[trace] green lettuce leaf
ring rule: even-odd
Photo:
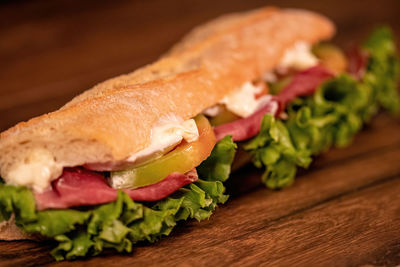
[[[398,81],[396,78],[399,75],[400,67],[399,61],[396,54],[396,47],[391,30],[387,27],[376,28],[362,47],[369,53],[370,57],[368,62],[366,74],[363,78],[363,82],[368,86],[372,88],[377,99],[377,104],[385,108],[394,113],[399,111],[400,103],[399,93],[397,89]]]
[[[244,145],[244,149],[252,153],[254,165],[259,168],[266,166],[266,170],[262,176],[262,181],[270,188],[274,188],[275,189],[290,185],[294,180],[296,173],[296,166],[300,166],[307,168],[311,161],[310,151],[306,149],[297,149],[293,144],[287,128],[286,127],[283,122],[275,119],[271,114],[267,114],[263,118],[260,131],[258,135],[246,144]]]
[[[169,235],[179,220],[193,219],[200,221],[208,218],[219,203],[224,203],[227,199],[224,186],[221,181],[207,181],[199,180],[181,189],[174,195],[157,202],[150,206],[132,201],[126,193],[120,191],[115,202],[101,205],[85,211],[72,209],[36,211],[33,194],[27,188],[5,185],[0,185],[0,195],[1,221],[8,220],[14,212],[17,225],[22,228],[25,232],[33,234],[40,234],[58,241],[59,245],[50,252],[56,260],[73,259],[80,257],[99,254],[104,249],[111,248],[121,252],[131,252],[134,244],[141,241],[155,242],[163,236]]]
[[[236,152],[237,146],[232,140],[232,136],[226,136],[215,145],[211,154],[197,169],[199,176],[206,180],[215,180],[224,182],[229,177],[231,170],[231,166]]]
[[[316,155],[328,149],[333,145],[340,147],[350,144],[354,136],[371,117],[382,107],[394,112],[399,111],[399,97],[397,89],[397,84],[399,72],[399,65],[391,32],[388,28],[383,27],[375,30],[362,47],[370,53],[365,75],[359,82],[349,75],[343,74],[322,84],[313,96],[296,99],[287,109],[288,119],[282,122],[276,120],[270,115],[266,115],[263,120],[260,133],[243,147],[253,155],[253,162],[256,167],[266,167],[261,180],[270,188],[275,189],[290,185],[294,179],[297,167],[307,168],[311,161],[311,155]]]
[[[0,184],[0,222],[3,221],[8,220],[13,213],[15,216],[17,221],[31,222],[36,220],[35,206],[35,202],[33,194],[30,190],[24,187],[19,186],[15,186]]]
[[[90,214],[85,212],[81,212],[76,210],[47,210],[36,213],[36,220],[26,223],[22,220],[16,220],[18,225],[20,221],[22,223],[19,225],[25,232],[32,233],[38,233],[44,236],[49,237],[53,237],[59,235],[64,234],[73,230],[79,225],[81,225],[86,222]]]
[[[199,180],[180,189],[174,195],[149,205],[132,201],[126,193],[119,191],[117,200],[114,202],[96,206],[86,210],[71,209],[36,211],[34,197],[31,191],[24,187],[0,184],[0,222],[8,219],[14,213],[17,225],[27,233],[38,234],[54,239],[59,244],[50,252],[56,260],[71,259],[99,254],[105,249],[114,249],[119,252],[131,252],[134,244],[143,241],[154,242],[163,236],[169,235],[178,222],[182,220],[195,219],[199,221],[206,219],[211,215],[219,203],[223,203],[227,200],[228,196],[224,194],[225,188],[221,181],[225,181],[229,176],[230,171],[229,167],[233,159],[236,146],[228,136],[218,143],[206,163],[210,169],[203,168],[201,172],[207,180]]]
[[[369,118],[377,109],[370,110],[371,106],[371,95],[370,90],[366,90],[356,82],[353,78],[346,74],[342,74],[334,79],[325,82],[313,96],[296,102],[292,104],[288,111],[289,118],[285,123],[296,147],[304,149],[309,149],[313,155],[319,154],[320,152],[328,149],[332,144],[340,147],[348,145],[352,140],[354,134],[360,130],[365,120]]]

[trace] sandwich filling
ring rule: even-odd
[[[159,158],[173,149],[183,141],[185,141],[189,143],[198,140],[199,134],[195,120],[191,119],[184,121],[179,117],[174,115],[168,115],[161,118],[151,130],[150,139],[150,144],[144,149],[132,154],[126,159],[118,162],[94,163],[87,163],[84,167],[91,170],[98,171],[107,171],[120,170],[139,165],[152,160]]]
[[[97,171],[104,171],[117,170],[126,167],[142,164],[147,161],[156,159],[167,153],[173,149],[183,141],[190,143],[195,141],[199,138],[199,134],[196,123],[193,118],[185,121],[175,116],[167,116],[161,118],[157,124],[151,131],[150,145],[146,148],[129,156],[128,158],[122,161],[105,163],[91,163],[85,164],[85,168]],[[14,165],[4,178],[9,184],[25,186],[31,188],[37,192],[42,192],[51,189],[50,185],[52,181],[60,177],[65,166],[56,162],[51,154],[45,149],[38,149],[32,151],[31,154],[26,156],[24,161]],[[118,188],[118,181],[115,179],[111,185]]]

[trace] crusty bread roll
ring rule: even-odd
[[[0,135],[0,175],[4,177],[14,164],[24,161],[32,151],[39,148],[47,150],[53,157],[55,161],[65,166],[78,166],[88,163],[103,163],[123,160],[149,145],[151,129],[162,116],[174,115],[186,120],[193,117],[205,109],[215,104],[227,94],[240,87],[243,83],[257,79],[265,72],[274,68],[286,50],[298,41],[313,43],[330,38],[334,32],[334,26],[326,17],[308,11],[291,9],[264,8],[259,10],[223,16],[195,29],[156,62],[130,73],[105,81],[76,97],[57,111],[18,124]],[[7,224],[0,228],[0,238],[10,238],[8,227],[12,224]],[[22,237],[16,234],[15,238]]]
[[[1,222],[0,225],[0,240],[5,240],[9,241],[14,240],[36,240],[38,239],[34,236],[29,235],[24,232],[16,226],[14,216],[10,216],[12,217],[7,221]]]

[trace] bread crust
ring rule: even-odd
[[[97,85],[73,99],[60,109],[19,124],[0,134],[0,175],[4,177],[13,164],[24,161],[27,154],[38,148],[49,150],[55,161],[65,166],[78,166],[88,163],[98,163],[124,160],[132,154],[145,148],[150,142],[151,130],[161,117],[175,114],[184,120],[191,118],[219,101],[227,94],[238,88],[245,82],[257,79],[265,72],[272,69],[277,65],[285,50],[298,41],[313,43],[332,37],[335,30],[333,24],[325,17],[308,11],[291,9],[264,8],[244,13],[225,15],[195,29],[156,62],[128,74],[111,79]],[[1,227],[0,239],[12,239],[11,223]]]
[[[7,221],[1,222],[0,225],[0,240],[4,240],[8,241],[15,240],[38,240],[35,236],[29,235],[24,232],[19,228],[16,225],[14,216],[10,216],[12,217]]]

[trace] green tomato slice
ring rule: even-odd
[[[185,140],[173,150],[161,157],[147,163],[124,170],[111,172],[109,181],[112,186],[119,189],[128,188],[132,189],[146,186],[157,183],[165,178],[170,174],[174,172],[185,173],[197,166],[209,156],[216,142],[215,136],[212,128],[209,122],[202,114],[194,118],[199,132],[199,138],[195,141],[188,144]]]

